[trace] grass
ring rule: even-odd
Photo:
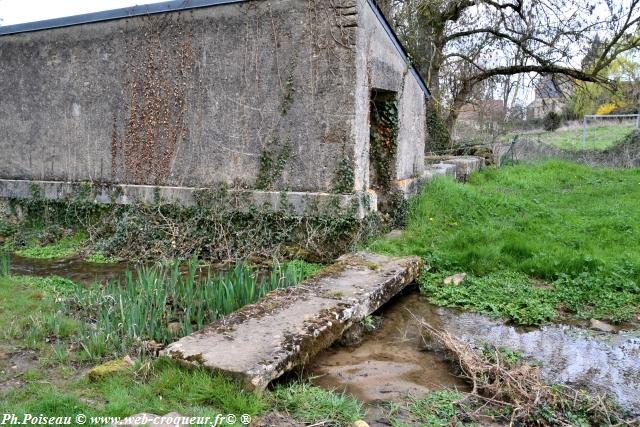
[[[355,399],[349,396],[322,389],[303,382],[285,386],[277,386],[273,392],[273,399],[276,407],[287,412],[297,419],[313,423],[321,422],[330,425],[348,425],[362,418],[363,413],[360,403]]]
[[[460,392],[445,390],[431,392],[421,399],[411,396],[408,399],[408,411],[411,415],[415,424],[429,426],[447,426],[452,425],[452,421],[456,421],[458,410],[455,404],[459,401],[463,400],[464,396]]]
[[[589,125],[587,129],[587,135],[585,147],[582,146],[583,131],[581,126],[573,128],[562,128],[552,132],[546,131],[522,134],[522,137],[528,139],[538,139],[542,142],[551,145],[567,150],[578,150],[589,149],[602,150],[610,147],[621,141],[635,129],[635,123],[625,122],[622,124],[614,124],[594,126]],[[509,135],[505,138],[505,142],[512,140],[514,135]]]
[[[26,349],[35,349],[38,359],[18,377],[23,385],[0,388],[0,412],[20,414],[43,414],[47,416],[68,416],[82,413],[88,416],[124,417],[143,411],[162,415],[174,411],[187,416],[209,416],[213,418],[218,414],[247,414],[255,418],[273,406],[295,410],[296,416],[305,416],[301,401],[312,398],[316,399],[318,416],[344,424],[341,420],[352,419],[359,409],[354,400],[307,385],[293,385],[290,389],[283,387],[275,394],[268,392],[262,396],[245,392],[234,379],[199,368],[188,369],[167,359],[151,360],[142,355],[131,369],[91,380],[84,374],[90,365],[109,356],[109,334],[103,335],[105,326],[99,318],[102,308],[89,306],[83,311],[70,310],[65,301],[83,292],[102,296],[101,306],[114,308],[106,299],[118,300],[117,308],[125,312],[125,319],[118,317],[123,313],[110,313],[125,331],[132,326],[126,313],[130,315],[143,304],[162,306],[152,293],[168,291],[168,299],[177,304],[191,304],[195,307],[205,300],[217,309],[211,312],[218,315],[254,299],[275,287],[288,286],[318,271],[321,266],[295,261],[278,265],[271,274],[265,276],[240,265],[228,273],[204,276],[201,280],[195,277],[195,262],[190,263],[188,273],[181,279],[175,277],[179,272],[176,264],[140,269],[137,276],[129,275],[119,291],[112,285],[101,289],[85,290],[65,279],[53,277],[40,278],[5,275],[0,278],[0,330],[2,334],[3,351],[20,353]],[[209,287],[224,288],[221,296],[230,302],[217,304],[207,299],[217,297]],[[0,384],[11,371],[0,357]],[[103,350],[97,358],[87,357],[87,353],[96,352],[100,345]],[[192,294],[183,288],[189,283],[193,285]],[[191,295],[197,302],[185,298]]]
[[[9,255],[4,253],[0,252],[0,277],[5,277],[9,275]]]
[[[81,233],[77,233],[70,236],[66,236],[52,244],[41,246],[37,244],[30,245],[22,249],[17,250],[15,253],[20,256],[29,258],[42,259],[53,259],[69,257],[79,252],[84,241],[84,235]]]
[[[640,235],[640,170],[597,169],[565,162],[554,161],[533,165],[521,165],[500,169],[490,169],[474,175],[466,186],[443,178],[429,183],[420,196],[413,201],[406,231],[401,238],[377,240],[371,244],[371,250],[396,255],[416,254],[424,257],[433,268],[420,279],[423,289],[435,304],[460,307],[509,317],[519,323],[537,324],[565,314],[614,320],[632,320],[640,305],[640,247],[637,243]],[[461,270],[470,274],[461,286],[442,286],[442,277]]]
[[[162,415],[172,412],[178,412],[183,415],[215,418],[217,414],[246,414],[255,417],[264,411],[266,405],[265,398],[242,390],[237,382],[223,375],[210,373],[202,368],[186,369],[167,359],[158,359],[130,372],[110,376],[92,383],[86,378],[68,381],[63,386],[49,383],[43,384],[39,375],[32,374],[23,379],[27,383],[22,387],[13,389],[0,394],[0,410],[4,413],[27,414],[44,414],[48,416],[73,416],[80,413],[90,416],[126,417],[136,413],[145,412]]]

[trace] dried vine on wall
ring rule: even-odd
[[[117,119],[114,117],[114,128],[112,140],[112,178],[129,183],[162,184],[170,174],[172,161],[180,144],[188,140],[188,129],[186,119],[190,89],[194,71],[194,62],[193,33],[185,31],[183,23],[163,18],[162,21],[152,20],[144,34],[144,38],[128,45],[128,56],[129,76],[125,86],[129,99],[129,104],[122,136],[117,131]]]

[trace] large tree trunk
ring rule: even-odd
[[[449,108],[448,114],[445,120],[445,125],[449,135],[453,135],[453,132],[461,109],[467,102],[471,95],[473,87],[472,85],[465,82],[462,86],[460,90],[456,93]],[[453,138],[450,142],[451,148],[453,145]]]

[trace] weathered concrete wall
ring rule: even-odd
[[[371,89],[381,89],[398,93],[398,110],[399,126],[397,142],[397,157],[395,163],[396,181],[420,177],[424,171],[424,163],[423,158],[425,138],[425,96],[415,78],[410,72],[409,65],[398,52],[366,0],[356,0],[358,4],[358,30],[356,42],[357,48],[356,65],[357,69],[355,138],[356,154],[356,188],[369,188],[369,129],[370,125],[369,108]]]
[[[0,178],[52,181],[100,181],[130,184],[201,187],[223,182],[249,188],[284,189],[295,191],[331,191],[338,161],[343,155],[354,156],[354,121],[362,119],[362,111],[355,115],[356,86],[355,41],[355,11],[350,1],[280,0],[275,2],[257,1],[97,23],[0,37],[0,154]],[[259,173],[261,164],[268,166],[266,175]]]
[[[287,210],[298,215],[303,215],[310,211],[316,214],[326,213],[347,215],[362,219],[377,202],[374,194],[362,192],[350,194],[339,194],[315,192],[269,191],[230,189],[229,193],[236,196],[238,210],[247,210],[253,207],[269,207],[275,210]],[[119,184],[96,184],[85,187],[85,196],[89,196],[92,202],[102,204],[131,204],[135,202],[150,204],[158,202],[178,205],[188,207],[196,204],[196,197],[199,192],[206,191],[206,188],[186,187],[177,187]],[[10,180],[0,179],[0,218],[8,216],[6,199],[33,199],[35,190],[38,196],[46,200],[71,200],[80,193],[81,183],[73,182],[21,180]]]

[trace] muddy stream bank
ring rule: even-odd
[[[376,314],[383,316],[382,326],[366,336],[360,344],[352,347],[333,346],[319,355],[310,367],[308,373],[314,383],[323,387],[348,392],[365,402],[394,401],[409,393],[420,396],[430,391],[444,388],[468,390],[468,385],[453,374],[450,364],[428,348],[423,341],[413,315],[421,317],[433,326],[444,329],[459,339],[477,346],[488,344],[512,349],[522,354],[527,360],[540,362],[542,377],[549,383],[560,383],[609,393],[622,405],[636,414],[640,414],[640,331],[601,332],[577,326],[552,324],[537,328],[520,328],[509,325],[502,321],[473,313],[459,312],[431,305],[415,291],[396,298]]]
[[[317,385],[350,393],[365,402],[398,401],[408,393],[418,396],[443,388],[468,390],[468,384],[455,376],[450,364],[425,345],[413,315],[418,316],[435,327],[444,329],[457,338],[480,347],[485,343],[500,347],[507,347],[520,353],[530,361],[540,362],[542,376],[548,383],[562,383],[610,393],[620,404],[640,415],[640,330],[618,331],[614,333],[597,331],[581,325],[550,324],[539,328],[527,328],[515,327],[502,321],[474,313],[460,312],[431,305],[415,290],[396,297],[375,314],[383,318],[382,324],[372,332],[365,335],[361,344],[347,347],[336,345],[319,354],[307,369],[307,373]],[[44,276],[61,276],[85,285],[119,278],[131,264],[124,262],[116,264],[94,264],[79,258],[55,260],[37,260],[11,255],[10,267],[13,274]],[[223,270],[218,266],[212,266],[212,270]]]

